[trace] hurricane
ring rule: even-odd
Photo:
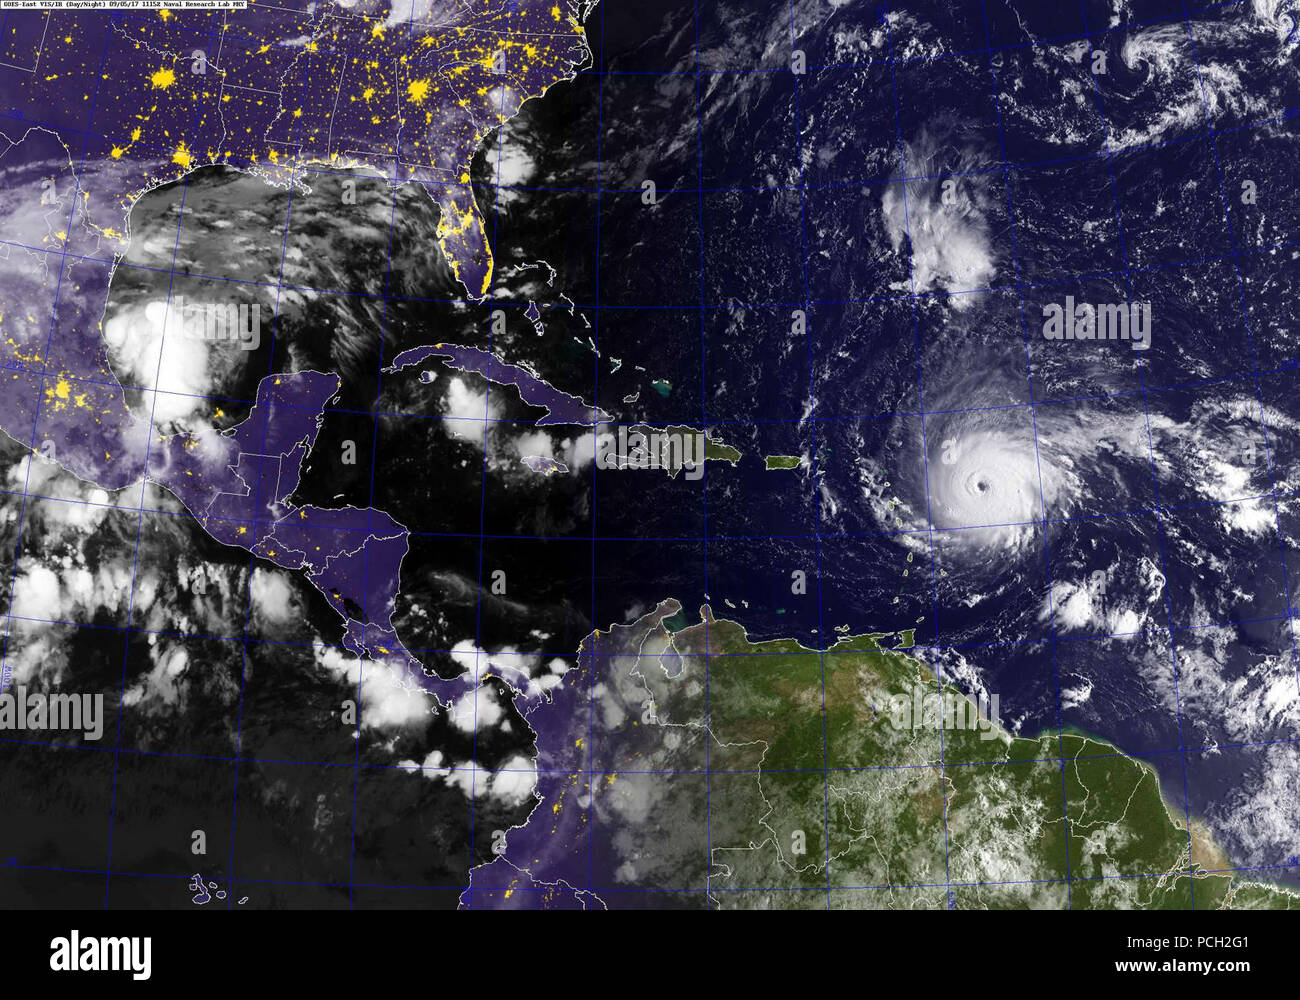
[[[942,440],[931,441],[928,465],[931,520],[935,528],[962,536],[958,541],[969,546],[1017,548],[1025,543],[1032,531],[1033,522],[1043,516],[1044,497],[1040,488],[1040,464],[1032,435],[1027,438],[982,421],[970,421],[961,426],[950,426]]]

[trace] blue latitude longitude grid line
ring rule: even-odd
[[[363,708],[362,689],[365,679],[366,657],[357,657],[357,679],[353,704],[355,708],[352,803],[349,836],[349,908],[356,907],[355,878],[356,852],[356,836],[361,770],[361,748],[363,741]],[[373,516],[377,457],[379,449],[381,414],[375,412],[370,427],[371,437],[367,511],[367,538],[371,535],[371,520]],[[396,218],[398,173],[395,167],[392,181],[387,183],[387,193],[392,200],[388,230],[386,234],[385,273],[385,290],[392,280],[391,252]],[[381,328],[377,346],[378,355],[375,394],[376,401],[381,398],[384,345],[388,335],[389,313],[389,302],[385,301],[381,315]],[[364,561],[363,576],[363,590],[368,588],[370,565],[370,554],[368,550]],[[233,896],[233,891],[228,898],[228,905]]]
[[[700,2],[694,0],[693,21],[693,36],[694,88],[696,109],[696,158],[697,180],[700,190],[697,196],[697,217],[699,233],[698,264],[699,316],[700,342],[701,419],[707,423],[707,342],[705,261],[706,257],[706,235],[703,192],[704,172],[702,85],[700,38]],[[706,828],[705,832],[706,846],[704,885],[707,901],[713,909],[714,897],[707,891],[712,888],[713,854],[712,792],[713,788],[713,720],[711,714],[711,651],[709,643],[708,617],[703,622],[704,706],[705,732]],[[709,597],[708,570],[708,485],[700,490],[702,515],[701,571],[703,596]],[[707,483],[707,467],[703,482]]]
[[[382,889],[463,894],[467,888],[463,882],[445,884],[388,882],[336,882],[245,877],[233,879],[231,885],[328,889]],[[835,892],[870,890],[884,892],[904,890],[1050,885],[1064,885],[1062,877],[1015,880],[850,884],[833,887]],[[798,886],[744,886],[703,888],[699,886],[657,887],[617,885],[600,887],[595,891],[608,895],[628,895],[673,896],[695,894],[772,892],[805,893],[807,888]],[[1,870],[58,875],[89,875],[142,880],[189,882],[190,876],[170,873],[138,872],[87,867],[22,864],[5,864]],[[1118,875],[1074,876],[1070,884],[1138,881],[1149,879],[1161,880],[1170,877],[1167,871]],[[1203,869],[1206,875],[1258,874],[1292,870],[1295,864]],[[554,893],[555,886],[521,884],[510,887],[515,892]]]
[[[237,754],[242,752],[244,709],[248,675],[248,660],[249,630],[253,609],[252,588],[257,556],[250,551],[245,583],[245,609],[240,656],[239,697],[236,718],[235,743]],[[289,184],[286,202],[275,301],[272,316],[271,342],[268,352],[268,377],[275,374],[275,347],[278,335],[285,263],[288,255],[288,245],[293,213],[293,185]],[[236,761],[233,768],[231,796],[231,816],[229,840],[229,851],[226,873],[226,909],[232,909],[236,903],[233,881],[235,870],[239,809],[240,761]],[[274,406],[269,401],[263,417],[263,441],[260,451],[265,452],[265,442],[269,432]],[[261,493],[261,476],[253,499],[255,505]],[[299,173],[296,165],[291,172],[291,178]],[[294,132],[300,131],[304,125],[299,121]],[[364,669],[364,659],[359,664],[359,675]],[[314,54],[308,53],[307,58],[310,63]]]
[[[1018,43],[916,56],[870,58],[839,64],[809,64],[807,68],[820,72],[855,71],[878,64],[908,65],[982,56],[990,52],[998,53],[1057,46],[1119,31],[1160,24],[1173,24],[1184,20],[1180,14],[1174,13],[1151,18],[1130,20],[1121,25]],[[106,141],[123,138],[105,135],[53,121],[37,120],[0,111],[0,118],[69,131]],[[705,74],[721,76],[783,73],[789,70],[785,67],[748,67],[702,70]],[[896,177],[879,177],[821,185],[807,185],[808,191],[826,187],[850,187],[905,179]],[[594,192],[586,188],[525,185],[502,185],[514,190],[553,192]],[[673,75],[674,69],[629,71],[603,70],[603,75],[614,77],[654,75]],[[377,156],[384,160],[396,159],[398,166],[425,168],[427,164],[405,161],[388,154],[367,150],[348,150],[359,155]],[[1248,0],[1226,0],[1195,9],[1193,13],[1207,13],[1243,5]],[[172,149],[153,145],[149,139],[132,140],[136,148],[171,157]],[[1195,133],[1164,142],[1134,145],[1134,149],[1153,148],[1189,141],[1202,136]],[[774,191],[794,190],[781,185],[763,186],[756,188],[707,188],[705,193],[744,190]],[[1105,153],[1051,159],[1034,163],[1038,166],[1071,162],[1077,159],[1091,159]],[[225,37],[246,39],[250,51],[255,51],[263,41],[224,31]],[[944,174],[944,178],[969,176],[973,173],[999,173],[1002,167],[990,167],[968,173]],[[440,183],[447,187],[472,187],[472,183],[450,178]],[[254,163],[230,156],[222,161],[231,165],[249,167]],[[152,22],[121,11],[119,20]],[[640,194],[638,189],[612,189],[604,193]],[[297,149],[301,144],[280,140],[270,140],[275,144]],[[348,50],[326,45],[322,51],[346,54]],[[309,168],[314,172],[345,172],[322,166]],[[663,188],[660,194],[694,192]]]
[[[1178,751],[1172,751],[1177,752],[1184,755],[1189,752],[1194,752],[1195,748],[1180,747]],[[1280,741],[1267,741],[1268,744],[1277,743],[1283,743],[1291,741],[1278,740]],[[1251,869],[1226,869],[1229,870],[1261,870],[1257,868],[1253,868]],[[34,866],[34,870],[44,870],[38,866]],[[1271,869],[1271,868],[1275,867],[1289,867],[1287,866],[1265,866]],[[137,874],[143,877],[143,873],[123,873],[126,874]],[[22,742],[26,743],[31,741],[5,741],[8,742]],[[1174,630],[1171,622],[1171,628],[1168,630],[1172,633]],[[111,872],[111,867],[106,869],[106,873]],[[118,751],[121,752],[142,752],[140,751]],[[924,410],[921,411],[922,418],[925,415]],[[1144,387],[1143,392],[1144,393],[1148,390]],[[1143,756],[1141,755],[1134,755],[1130,754],[1129,756]],[[1256,376],[1257,378],[1259,373],[1255,371]],[[170,876],[158,876],[161,877],[172,877]],[[1276,494],[1273,494],[1273,495],[1276,500]],[[188,877],[186,876],[175,876],[178,877]],[[26,499],[26,495],[24,493],[24,499]],[[239,880],[242,881],[251,881],[249,880]],[[1041,880],[1044,881],[1053,881],[1051,880]],[[926,529],[932,531],[933,528],[929,529]],[[1290,618],[1289,615],[1284,617]],[[57,295],[56,297],[56,305],[57,303]],[[707,544],[707,536],[705,540]],[[1189,32],[1190,30],[1190,23],[1189,24]],[[67,256],[73,256],[71,255],[64,255]],[[1163,508],[1157,508],[1158,510]],[[98,749],[97,747],[92,749]],[[1143,876],[1137,876],[1140,877],[1145,877]],[[1294,861],[1291,863],[1294,864]],[[1284,569],[1285,572],[1285,566]],[[6,639],[7,642],[7,636]],[[50,869],[53,870],[55,869]],[[265,880],[268,881],[270,880]],[[609,890],[604,890],[607,891]],[[1190,18],[1189,21],[1190,22]]]
[[[597,307],[592,318],[593,368],[592,411],[599,412],[600,329],[601,181],[604,123],[605,75],[602,71],[606,62],[605,13],[608,5],[602,1],[597,8],[600,24],[599,48],[592,48],[591,65],[598,71],[595,149],[595,203],[594,220],[595,246],[592,264],[594,274],[593,293]],[[591,620],[594,629],[597,622],[597,581],[598,549],[597,515],[597,468],[593,460],[591,476]],[[587,775],[587,790],[589,805],[587,820],[587,893],[591,893],[595,887],[594,871],[595,803],[597,782],[594,775]],[[586,755],[593,763],[596,750],[595,735],[595,705],[600,663],[596,645],[593,641],[591,676],[588,688],[588,725]],[[598,425],[592,424],[593,456],[598,448]]]
[[[1134,301],[1129,255],[1122,217],[1122,207],[1115,172],[1111,127],[1106,114],[1098,75],[1094,73],[1092,79],[1095,104],[1104,129],[1107,171],[1114,209],[1120,253],[1123,264],[1127,301]],[[1187,837],[1187,872],[1191,907],[1195,909],[1195,879],[1192,875],[1194,860],[1190,799],[1187,774],[1188,768],[1184,731],[1177,648],[1170,631],[1169,649],[1173,678],[1175,709],[1178,734],[1183,785],[1184,809]],[[1147,364],[1144,358],[1137,363],[1147,441],[1147,448],[1154,496],[1159,509],[1161,495],[1150,423],[1149,397],[1145,391]],[[1165,514],[1159,511],[1155,515],[1161,572],[1166,582],[1170,579],[1168,567]],[[1164,590],[1167,623],[1172,627],[1174,622],[1172,598],[1167,584]],[[1085,30],[1087,26],[1086,0],[1080,0],[1080,11]],[[1094,48],[1089,43],[1089,58],[1093,57]]]
[[[808,358],[808,411],[810,416],[816,415],[817,405],[814,342],[811,328],[808,324],[810,291],[808,271],[807,223],[805,183],[806,179],[802,148],[800,105],[800,74],[793,74],[793,122],[792,133],[799,183],[801,281],[804,303],[801,310]],[[829,721],[827,711],[825,657],[824,650],[818,650],[823,752],[823,833],[825,841],[826,907],[832,909],[832,847],[830,817]],[[810,510],[815,541],[815,559],[818,611],[817,635],[825,636],[822,578],[820,497],[818,491],[818,460],[817,423],[811,422],[809,490],[811,494]],[[798,38],[794,0],[790,0],[789,9],[791,53],[797,50]]]
[[[906,417],[954,415],[1031,409],[1031,404],[1027,401],[921,411],[903,407],[888,413],[867,412],[825,416],[810,413],[807,417],[763,418],[752,416],[742,418],[708,417],[706,427],[751,427],[777,425],[868,423]],[[1272,368],[1250,368],[1232,374],[1208,376],[1164,385],[1105,393],[1092,393],[1035,400],[1032,409],[1039,409],[1083,402],[1106,402],[1167,392],[1174,393],[1272,375],[1294,374],[1300,367],[1300,361],[1287,360]],[[341,415],[480,424],[535,426],[538,419],[523,417],[480,417],[431,414],[405,411],[361,410],[330,406],[330,412]],[[116,383],[65,374],[60,376],[44,375],[46,379],[59,378],[67,382],[117,388],[144,394],[203,400],[223,404],[256,405],[256,401],[226,396],[199,394],[147,387],[125,382]],[[657,419],[568,420],[561,426],[584,427],[643,427],[690,422],[693,418],[677,419],[661,417]],[[1158,509],[1167,510],[1200,506],[1216,506],[1277,496],[1291,496],[1297,491],[1273,491],[1265,493],[1244,494],[1223,499],[1180,504],[1162,504]],[[886,535],[900,532],[882,529],[869,532],[822,532],[827,537],[851,535]],[[977,525],[954,528],[934,527],[935,532],[967,530],[988,527],[1036,523],[1032,522],[1007,522],[1003,525]],[[1143,506],[1106,512],[1110,514],[1153,513],[1158,508]],[[478,538],[478,532],[413,532],[428,535],[445,535]],[[77,503],[66,498],[29,492],[32,499]],[[710,537],[812,537],[812,532],[805,535],[774,535],[738,536],[713,533]],[[41,377],[43,372],[0,365],[0,369]],[[251,524],[262,523],[256,519],[225,517],[213,519]],[[1262,253],[1300,245],[1289,242],[1261,248]],[[534,536],[519,534],[504,537],[560,539],[585,536]],[[313,409],[304,405],[276,402],[279,409]],[[21,491],[0,488],[0,495],[19,496]],[[777,310],[801,305],[800,301],[769,307]],[[680,540],[702,541],[704,536],[675,536]],[[174,511],[146,508],[145,513],[168,514]],[[1016,292],[1015,287],[975,291]],[[1052,283],[1056,287],[1076,286],[1074,281]],[[86,501],[90,506],[115,506],[104,502]],[[1081,518],[1052,518],[1057,522]],[[733,304],[728,311],[747,307]],[[1023,288],[1046,287],[1026,283]],[[924,293],[917,293],[917,300],[926,297]],[[1090,275],[1078,281],[1092,280]],[[913,529],[928,532],[929,528]]]
[[[1171,504],[1163,503],[1117,510],[1017,521],[994,522],[950,527],[934,526],[858,531],[771,533],[762,534],[710,533],[708,541],[763,541],[827,539],[846,540],[900,537],[911,535],[944,535],[993,529],[1079,524],[1111,520],[1137,519],[1145,516],[1228,507],[1260,501],[1280,501],[1300,495],[1297,490],[1273,490],[1221,499]],[[0,496],[111,511],[122,508],[111,502],[0,488]],[[700,545],[707,539],[700,535],[643,535],[604,535],[598,540],[608,542],[648,542]],[[585,534],[553,535],[483,532],[484,539],[542,542],[590,542]],[[408,530],[408,536],[416,538],[479,539],[479,532]],[[278,522],[256,518],[205,515],[205,521],[269,527]],[[194,518],[187,510],[145,507],[142,513],[157,517]],[[107,624],[66,622],[33,616],[11,615],[12,619],[59,624],[81,625],[88,628],[114,628]],[[1286,619],[1287,615],[1253,617],[1245,620],[1257,622]],[[342,526],[332,530],[338,533],[365,533],[365,529]],[[174,633],[200,638],[224,638],[192,632]],[[1211,623],[1191,627],[1228,626],[1233,622]],[[1114,633],[1095,637],[1114,637],[1131,633]],[[258,641],[285,644],[282,640],[263,639]],[[347,412],[329,407],[329,413],[339,414]],[[440,649],[425,649],[424,652],[453,652]],[[1174,631],[1185,630],[1188,626],[1177,626]],[[304,530],[316,530],[314,526],[304,526]],[[1041,402],[1035,405],[1040,408],[1049,405]],[[647,422],[638,422],[636,426],[648,426]]]
[[[484,419],[482,441],[483,459],[481,475],[478,548],[477,587],[475,602],[475,676],[473,680],[473,730],[470,762],[469,830],[467,868],[475,867],[475,815],[480,767],[478,760],[478,709],[479,695],[485,682],[486,654],[483,650],[482,627],[483,574],[489,466],[489,429],[493,426]],[[497,226],[501,211],[500,185],[502,155],[506,142],[504,134],[506,127],[504,108],[507,87],[501,86],[498,116],[501,122],[497,136],[497,153],[493,179],[493,236],[490,246],[497,246]],[[473,908],[472,873],[467,871],[464,898],[467,908]],[[491,400],[491,380],[485,380],[483,418],[487,418]],[[486,350],[491,354],[493,329],[490,323]],[[507,20],[508,26],[512,15],[508,7]],[[412,0],[412,18],[415,5]]]
[[[30,482],[31,458],[29,458],[24,480],[23,496],[20,502],[14,564],[11,574],[9,604],[6,608],[6,622],[3,651],[0,655],[0,672],[8,668],[9,642],[13,621],[9,614],[12,610],[27,499],[26,490]],[[60,261],[60,270],[51,307],[51,320],[45,348],[42,357],[41,372],[45,373],[50,357],[50,350],[58,320],[58,304],[70,266],[66,258]],[[67,230],[70,240],[77,209],[77,200],[90,149],[90,139],[86,137],[80,164],[75,174],[75,181]],[[88,121],[92,121],[96,112],[104,68],[112,42],[112,34],[108,32],[100,61],[100,71],[92,98]],[[111,866],[113,807],[111,803],[108,818],[108,840],[104,882],[104,901],[107,906]],[[34,395],[34,413],[29,456],[35,456],[43,395],[38,389]],[[121,707],[119,702],[118,715],[118,744],[114,752],[112,800],[115,800],[117,768],[120,761],[120,727]],[[138,530],[133,557],[132,589],[134,589],[135,568],[138,564],[139,535]],[[126,673],[126,657],[124,649],[123,678]],[[143,486],[142,482],[140,508],[143,508]],[[139,521],[143,522],[143,514],[138,512]],[[123,646],[129,649],[129,643],[124,640]],[[39,386],[44,388],[44,376]],[[111,14],[108,21],[114,22]]]
[[[1078,40],[1082,35],[1072,33],[993,47],[993,51],[1008,51]],[[625,70],[611,70],[609,75],[622,76],[689,76],[693,73],[674,66],[655,69]],[[720,72],[730,75],[746,75],[782,73],[786,67],[755,66],[725,69]],[[364,57],[369,53],[326,42],[318,44],[322,51],[331,54]],[[809,68],[821,71],[851,70],[862,65],[867,60],[839,63],[809,64]],[[1131,20],[1127,23],[1137,27],[1180,21],[1178,14]],[[232,29],[227,32],[231,38],[247,43],[247,51],[255,51],[265,40]],[[372,20],[363,15],[351,15],[333,11],[325,13],[321,22],[355,20],[370,24]],[[1248,0],[1221,0],[1195,9],[1195,13],[1205,13],[1243,4]],[[973,49],[959,49],[944,53],[939,58],[962,58],[983,55],[989,48],[981,47]],[[121,22],[149,25],[156,23],[141,15],[123,11],[118,18]],[[249,7],[279,10],[301,15],[303,11],[253,1]],[[526,32],[526,37],[571,37],[566,33]],[[894,60],[900,63],[919,61],[928,57],[904,57]],[[301,143],[285,140],[274,140],[278,145],[297,146]],[[202,33],[195,30],[195,34],[201,37]]]
[[[1214,509],[1263,501],[1280,501],[1300,496],[1299,489],[1254,493],[1221,500],[1209,500],[1175,504],[1162,504],[1088,514],[948,527],[919,527],[887,530],[758,534],[710,533],[709,541],[789,541],[821,539],[848,540],[884,538],[914,535],[944,535],[986,531],[992,529],[1081,524],[1111,520],[1133,520],[1152,515]],[[0,489],[0,496],[110,511],[123,509],[118,505],[107,502],[15,490]],[[705,537],[693,535],[646,535],[604,535],[598,541],[676,543],[684,546],[704,544]],[[544,542],[589,542],[587,535],[541,535],[485,532],[482,537],[489,540]],[[70,622],[36,616],[13,614],[11,619],[103,629],[122,627],[102,623]],[[479,539],[478,532],[446,532],[407,530],[412,538]],[[205,521],[262,526],[278,523],[270,520],[224,516],[205,516]],[[194,518],[188,511],[145,507],[142,513],[159,517]],[[195,638],[233,638],[194,632],[171,632],[132,627],[133,631],[183,635]],[[1175,626],[1173,631],[1218,626],[1229,627],[1234,621],[1200,623],[1189,626]],[[1291,616],[1283,615],[1246,617],[1247,623],[1283,620]],[[1096,634],[1092,638],[1112,638],[1152,630],[1146,629],[1125,633]],[[254,641],[283,645],[295,645],[290,641],[262,638]],[[364,533],[365,529],[338,527],[336,533]],[[450,650],[426,648],[424,652],[454,652]],[[960,644],[944,644],[945,648],[960,648]],[[560,651],[555,655],[573,655],[570,651]]]
[[[924,372],[920,339],[920,313],[916,290],[916,272],[907,189],[905,182],[901,187],[905,234],[909,250],[908,278],[912,319],[912,330],[917,372],[917,401],[920,417],[922,465],[926,507],[927,541],[930,557],[930,577],[935,643],[940,640],[938,583],[931,503],[925,404],[924,399]],[[946,738],[942,726],[939,730],[940,753],[939,776],[942,797],[945,903],[951,909],[954,905],[950,860],[949,815],[949,787],[946,768]],[[906,148],[902,128],[902,117],[895,65],[890,64],[890,88],[894,114],[896,138],[901,164],[906,162]],[[886,0],[880,6],[881,20],[885,31],[888,49],[892,56],[894,49],[892,20],[888,4]],[[937,658],[931,665],[935,674],[936,690],[942,696],[943,677],[941,662]]]
[[[1034,457],[1039,487],[1040,533],[1042,537],[1048,601],[1050,657],[1057,700],[1057,753],[1060,758],[1062,813],[1065,848],[1064,864],[1067,908],[1073,909],[1072,871],[1070,853],[1070,826],[1064,746],[1063,715],[1057,648],[1058,629],[1052,579],[1046,503],[1043,484],[1033,373],[1032,355],[1024,291],[1018,291],[1020,322],[1025,351],[1026,379],[1034,444]],[[1003,169],[1003,181],[1006,193],[1013,262],[1017,285],[1023,282],[1023,271],[1015,226],[1015,216],[1009,170]],[[994,58],[990,53],[988,64],[991,78],[993,106],[996,112],[1000,152],[1005,167],[1007,161],[1006,137],[1000,98],[1001,90]],[[986,39],[991,43],[991,27],[985,0],[980,1]]]
[[[357,661],[357,681],[355,691],[355,727],[354,731],[352,804],[349,834],[349,909],[356,909],[356,836],[361,780],[361,749],[363,741],[363,705],[362,690],[365,678],[366,656],[358,656]],[[385,249],[384,299],[377,348],[375,395],[376,404],[382,396],[384,350],[389,328],[390,291],[393,277],[392,248],[396,223],[400,166],[394,162],[392,179],[386,188],[391,204]],[[375,481],[380,438],[380,413],[377,405],[370,425],[371,435],[369,480],[367,490],[367,538],[371,537],[375,497]],[[413,43],[413,26],[416,0],[412,0],[407,27],[407,53],[408,57]],[[368,550],[363,563],[363,591],[368,590],[371,554]],[[233,900],[232,891],[227,900],[228,908]],[[364,637],[367,621],[361,623]],[[472,842],[472,812],[470,825]],[[474,806],[471,795],[470,810]]]
[[[198,760],[225,763],[262,763],[276,765],[323,768],[357,768],[355,763],[324,760],[306,760],[293,758],[156,750],[137,747],[109,748],[83,744],[69,745],[46,740],[5,738],[0,745],[182,760]],[[1214,755],[1223,750],[1262,749],[1300,744],[1300,737],[1256,741],[1218,742],[1211,745],[1106,752],[1071,755],[1067,761],[1121,759],[1149,760],[1183,754]],[[839,765],[827,768],[714,768],[716,774],[821,774],[825,771],[842,774],[935,769],[935,764]],[[501,773],[516,773],[556,775],[616,775],[622,774],[703,775],[705,769],[611,767],[610,768],[500,768]],[[366,771],[406,773],[438,768],[404,764],[363,763],[359,766]],[[947,768],[989,766],[1007,762],[995,760],[947,762]],[[1013,764],[1060,763],[1060,756],[1016,758]],[[860,650],[844,651],[857,658],[878,654]],[[814,657],[819,653],[814,651],[803,654],[781,653],[783,657],[798,655]],[[727,652],[728,659],[737,659],[745,654]],[[837,655],[832,649],[824,655]]]
[[[1069,643],[1102,642],[1148,636],[1236,629],[1247,626],[1293,621],[1293,614],[1281,614],[1175,626],[1158,625],[1122,632],[1053,636],[1049,627],[1047,634],[1016,639],[958,643],[915,643],[899,649],[949,651],[1003,649],[1040,645],[1052,641],[1062,644]],[[4,616],[11,621],[80,629],[90,632],[121,632],[156,637],[165,637],[197,642],[226,642],[291,649],[325,650],[343,647],[323,641],[280,639],[260,636],[222,635],[150,628],[144,626],[85,622],[13,614]],[[732,657],[760,657],[776,655],[820,655],[816,652],[804,654],[790,654],[757,650],[729,652]],[[409,653],[452,655],[460,653],[458,649],[407,647]],[[531,655],[547,658],[575,656],[573,650],[529,650]],[[613,658],[640,656],[652,658],[655,654],[616,653],[602,655]],[[828,655],[837,655],[833,647],[823,651]],[[1025,522],[1036,526],[1039,522]]]
[[[123,712],[131,648],[131,634],[125,632],[123,639],[122,675],[118,698],[113,765],[107,835],[107,855],[103,907],[108,909],[112,884],[112,861],[121,757]],[[149,484],[148,475],[142,475],[136,515],[137,520],[131,580],[125,618],[129,622],[134,607],[140,566],[140,548],[144,526],[145,499]],[[165,306],[170,307],[174,286],[185,212],[184,208],[189,192],[190,182],[188,176],[183,180],[177,214],[177,227],[171,255],[172,260]],[[154,441],[153,433],[146,433],[142,468],[147,470]],[[160,381],[166,331],[159,343],[159,353],[154,382]],[[148,426],[152,428],[159,396],[154,392],[151,400]],[[109,32],[105,48],[105,59],[114,42],[114,36]],[[207,37],[210,45],[215,38],[215,18]],[[241,663],[246,660],[247,650],[245,645],[241,650]],[[16,556],[13,571],[16,577],[18,560]],[[235,763],[231,766],[237,775],[239,764]],[[57,311],[58,290],[54,307]]]

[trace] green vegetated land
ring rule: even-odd
[[[800,467],[802,463],[801,456],[779,455],[765,456],[765,466],[767,470],[792,470]]]
[[[655,711],[641,738],[658,723],[665,747],[693,742],[679,731],[707,730],[709,778],[706,803],[713,865],[707,879],[714,902],[725,907],[854,907],[1300,908],[1300,895],[1228,873],[1229,860],[1194,820],[1190,840],[1180,811],[1166,805],[1154,769],[1096,738],[1051,732],[1032,738],[1015,737],[985,716],[978,728],[897,725],[890,706],[940,691],[932,671],[903,650],[912,645],[910,632],[845,637],[825,651],[810,650],[789,639],[751,643],[739,623],[709,619],[670,633],[681,670],[670,680],[645,674]],[[950,702],[974,726],[976,703],[945,685]],[[706,631],[708,715],[704,706]]]
[[[703,451],[703,461],[725,462],[733,466],[742,459],[742,452],[718,438],[704,434]],[[684,438],[704,433],[688,425],[670,425],[663,428],[663,434]],[[675,474],[681,469],[680,455],[674,454],[669,470]],[[638,428],[643,431],[655,430],[647,425]]]
[[[741,452],[729,445],[715,438],[706,438],[705,447],[705,460],[725,461],[734,466],[742,457]]]

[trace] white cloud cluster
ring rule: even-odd
[[[423,726],[429,721],[430,715],[437,707],[437,700],[422,689],[405,683],[385,664],[369,660],[363,661],[334,647],[316,646],[315,652],[316,663],[354,687],[360,680],[361,722],[365,728],[386,729]]]
[[[490,653],[476,646],[472,639],[463,639],[454,644],[450,651],[451,659],[465,671],[463,679],[466,684],[475,684],[488,674],[500,677],[527,701],[550,697],[550,692],[561,685],[563,676],[570,669],[563,659],[553,658],[545,663],[539,655],[522,653],[512,647],[506,646]]]
[[[436,750],[429,753],[421,764],[408,759],[398,765],[409,773],[419,773],[429,780],[440,781],[459,789],[469,799],[492,798],[508,806],[518,806],[533,796],[537,781],[536,763],[533,759],[517,754],[504,761],[499,769],[494,771],[472,760],[446,765],[444,754]]]

